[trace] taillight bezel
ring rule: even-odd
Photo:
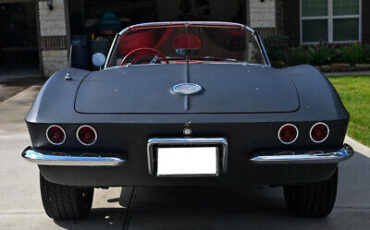
[[[292,144],[297,140],[299,135],[299,131],[296,125],[295,125],[291,123],[289,123],[282,125],[279,129],[277,135],[280,142],[286,145]],[[296,131],[296,135],[294,139],[292,141],[288,142],[285,141],[281,139],[280,134],[280,133],[284,127],[287,127],[285,126],[290,126],[294,127],[294,128]]]
[[[317,144],[319,144],[325,142],[328,138],[330,133],[330,129],[328,125],[326,123],[322,122],[318,122],[314,124],[313,124],[310,129],[309,134],[311,141]],[[325,126],[327,130],[327,134],[326,134],[325,138],[319,141],[315,140],[312,136],[312,132],[315,126],[317,126],[318,125],[323,125]]]
[[[66,134],[65,130],[60,126],[58,125],[50,125],[46,130],[45,134],[46,134],[47,141],[52,144],[55,145],[61,145],[65,143],[67,137]],[[62,131],[64,136],[63,141],[59,143],[52,141],[49,137],[48,133],[51,128],[55,128],[54,127],[58,128]]]
[[[82,125],[77,129],[76,133],[76,137],[79,142],[83,145],[86,146],[90,146],[96,143],[97,139],[98,135],[97,137],[97,133],[95,129],[96,128],[94,128],[90,125]],[[79,136],[79,131],[83,128],[89,128],[94,132],[95,136],[94,140],[93,142],[88,144],[82,141]]]

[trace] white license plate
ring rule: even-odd
[[[216,175],[218,174],[217,155],[217,147],[175,147],[163,148],[159,147],[157,153],[157,176],[199,176]]]

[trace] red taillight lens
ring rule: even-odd
[[[286,124],[281,127],[278,132],[278,136],[280,141],[285,144],[290,144],[294,142],[298,137],[298,130],[296,126],[291,124]]]
[[[97,138],[97,135],[95,130],[90,126],[82,126],[78,129],[77,133],[77,137],[80,142],[85,145],[90,145],[94,144]]]
[[[48,141],[53,144],[58,145],[63,144],[66,138],[66,135],[64,130],[59,126],[53,125],[48,128],[46,134]]]
[[[310,131],[310,136],[312,141],[316,143],[320,143],[324,142],[327,138],[329,134],[329,130],[328,126],[324,123],[318,123],[314,125],[313,125]]]

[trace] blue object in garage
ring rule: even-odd
[[[118,31],[121,30],[121,23],[120,21],[113,12],[107,12],[105,13],[104,13],[99,23],[99,28],[100,32],[108,30]]]

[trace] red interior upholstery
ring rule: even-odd
[[[199,37],[193,34],[185,33],[184,33],[175,37],[173,43],[173,48],[176,49],[193,49],[200,50],[202,46],[202,43]]]

